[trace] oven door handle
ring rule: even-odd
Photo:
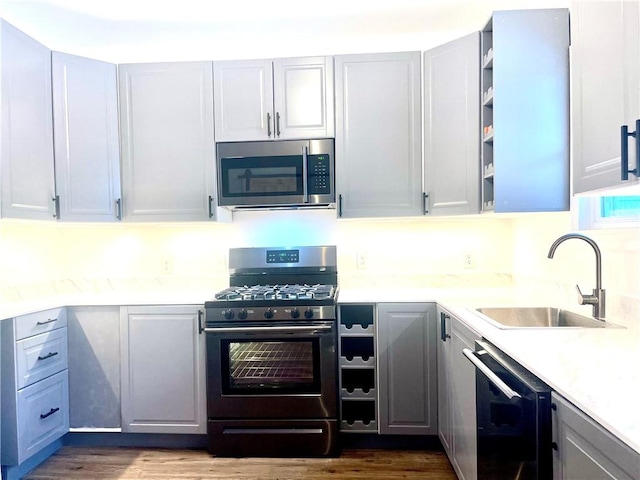
[[[486,376],[503,394],[511,400],[515,398],[518,399],[522,396],[512,389],[505,383],[492,371],[476,357],[475,353],[470,348],[464,348],[462,352],[472,364]],[[478,353],[487,353],[486,351],[482,350]]]
[[[332,325],[318,325],[314,326],[308,325],[310,326],[277,326],[255,327],[208,327],[204,329],[205,333],[248,333],[246,334],[255,333],[277,333],[290,332],[297,333],[302,332],[327,331],[332,329]]]

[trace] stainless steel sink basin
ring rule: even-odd
[[[496,307],[492,308],[479,308],[475,310],[482,314],[492,323],[499,328],[505,329],[520,328],[565,328],[569,327],[580,328],[601,328],[617,326],[596,318],[583,316],[572,312],[557,308],[547,307]]]

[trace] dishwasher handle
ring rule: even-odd
[[[462,352],[473,365],[480,371],[510,400],[516,399],[520,399],[522,396],[512,389],[504,382],[492,371],[483,363],[479,360],[474,352],[468,348],[464,348]],[[485,351],[479,351],[485,353]]]

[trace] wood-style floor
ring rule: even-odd
[[[432,480],[456,480],[455,475],[445,454],[440,451],[413,450],[345,449],[339,458],[296,459],[292,458],[216,458],[201,450],[180,450],[160,449],[76,447],[68,446],[63,448],[24,478],[28,480],[67,480],[78,479],[87,480],[120,479],[242,479],[278,480],[291,479],[313,480],[329,478],[336,479],[363,480],[427,479]]]

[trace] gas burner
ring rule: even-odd
[[[317,284],[313,285],[301,284],[285,285],[258,285],[252,286],[230,287],[215,294],[215,299],[222,301],[271,300],[315,300],[332,299],[335,295],[335,286],[331,285]]]

